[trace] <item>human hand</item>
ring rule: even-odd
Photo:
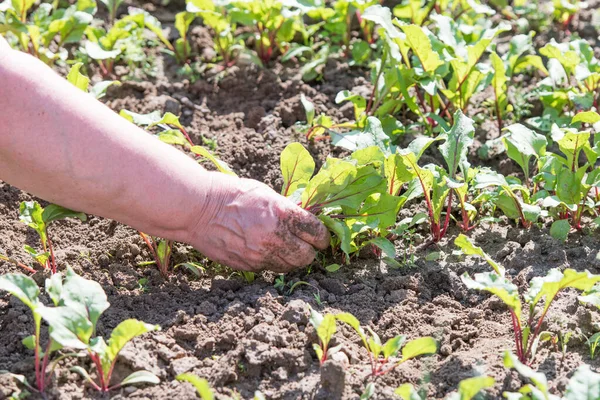
[[[315,216],[297,206],[290,200],[278,194],[266,185],[254,180],[237,178],[214,172],[212,179],[211,190],[206,201],[203,212],[192,234],[191,244],[209,258],[233,268],[248,271],[258,271],[266,269],[278,272],[285,272],[311,263],[315,256],[315,248],[324,249],[329,245],[330,237],[328,230]]]

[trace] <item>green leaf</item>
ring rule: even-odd
[[[526,178],[529,178],[529,164],[531,157],[539,158],[545,155],[547,142],[545,136],[536,133],[521,124],[513,124],[504,129],[509,132],[503,136],[503,142],[507,150],[507,155],[519,165],[523,171]]]
[[[384,345],[382,350],[384,359],[388,360],[388,358],[396,355],[406,340],[406,336],[402,335],[399,335],[388,340]]]
[[[557,269],[552,269],[546,277],[536,277],[531,280],[530,284],[530,288],[525,297],[535,306],[542,298],[545,298],[543,313],[545,313],[558,293],[562,290],[568,288],[573,288],[584,292],[592,289],[595,283],[600,281],[600,275],[594,275],[586,271],[582,272],[578,272],[572,269],[567,269],[563,272]]]
[[[450,131],[442,133],[442,137],[446,140],[443,144],[438,147],[448,166],[448,173],[452,179],[454,178],[459,168],[465,176],[470,165],[467,159],[467,155],[469,148],[473,143],[475,130],[472,120],[464,115],[459,109],[453,115],[454,123]]]
[[[45,281],[45,290],[51,299],[54,305],[57,306],[59,305],[62,296],[63,288],[63,277],[61,273],[57,273],[48,278]]]
[[[387,157],[384,162],[384,170],[387,181],[387,192],[392,195],[397,195],[400,191],[405,183],[409,182],[416,177],[414,170],[409,162],[410,160],[406,157],[395,153]]]
[[[79,366],[74,366],[70,368],[69,367],[69,371],[74,372],[85,378],[83,379],[90,383],[95,384],[95,383],[87,371],[83,368]]]
[[[486,291],[500,298],[514,313],[519,320],[521,315],[521,302],[520,300],[517,286],[510,282],[510,281],[494,272],[482,273],[475,274],[473,279],[465,272],[461,277],[464,284],[470,289]]]
[[[122,386],[141,383],[158,384],[160,383],[160,379],[154,374],[148,371],[143,370],[139,371],[136,371],[129,375],[121,381],[120,386]]]
[[[146,126],[154,123],[161,120],[162,117],[160,112],[156,111],[146,114],[140,114],[124,109],[120,111],[119,115],[139,126]]]
[[[78,349],[87,349],[93,332],[93,325],[84,313],[82,314],[74,309],[66,306],[54,307],[49,307],[41,306],[38,311],[42,317],[50,326],[50,337],[63,346]]]
[[[600,122],[600,114],[594,111],[583,111],[585,112],[580,112],[575,115],[572,119],[571,123],[573,124],[578,122],[590,124],[594,124],[598,122]]]
[[[562,220],[557,220],[552,223],[550,230],[550,235],[554,238],[563,242],[565,242],[570,231],[571,227],[569,221],[566,219],[560,219]]]
[[[86,316],[95,327],[100,316],[109,306],[106,295],[100,284],[94,281],[86,279],[78,275],[70,268],[68,267],[62,291],[61,304],[74,310],[80,314]]]
[[[354,329],[354,330],[359,336],[363,341],[363,343],[366,343],[366,334],[361,326],[359,320],[352,314],[345,312],[335,314],[336,320],[343,322],[347,324]]]
[[[490,57],[494,73],[492,79],[492,85],[496,102],[496,113],[500,113],[495,116],[501,120],[505,114],[508,104],[508,99],[506,93],[507,87],[506,85],[507,81],[505,65],[501,58],[498,56],[496,52],[491,52]]]
[[[185,38],[187,34],[189,27],[196,17],[196,14],[184,11],[176,14],[175,17],[175,27],[179,33],[181,38]]]
[[[325,267],[325,268],[328,272],[332,273],[337,271],[342,267],[338,264],[331,264]]]
[[[462,250],[464,254],[480,256],[482,258],[493,268],[496,273],[502,277],[505,275],[505,270],[503,266],[495,262],[488,254],[484,252],[482,248],[474,245],[467,236],[461,233],[455,240],[454,243],[457,246]]]
[[[400,30],[393,24],[391,11],[388,7],[384,7],[378,4],[376,4],[367,8],[364,12],[361,17],[366,20],[371,21],[381,26],[386,32],[387,36],[393,39],[400,38],[404,36]]]
[[[83,91],[87,93],[89,85],[90,79],[82,74],[81,74],[80,70],[83,65],[84,64],[79,62],[73,65],[70,70],[67,76],[67,80],[75,86]]]
[[[204,157],[211,161],[215,165],[219,171],[228,175],[237,176],[226,163],[216,157],[207,149],[202,146],[195,145],[197,146],[191,146],[190,150],[194,153]]]
[[[372,239],[367,242],[377,247],[382,251],[384,255],[390,258],[394,259],[396,255],[396,252],[394,244],[391,241],[384,237],[377,237]]]
[[[303,93],[302,92],[300,99],[302,105],[303,105],[306,115],[307,124],[312,125],[315,115],[315,109],[314,104],[307,99]]]
[[[122,53],[121,49],[107,50],[103,49],[98,42],[87,41],[85,44],[85,50],[88,56],[93,59],[97,60],[101,60],[114,59]]]
[[[283,150],[280,156],[280,163],[283,180],[282,195],[287,197],[293,194],[297,189],[305,187],[308,183],[314,172],[315,168],[315,163],[312,157],[302,144],[298,143],[291,143]]]
[[[160,330],[160,326],[148,324],[135,319],[127,319],[129,320],[122,321],[112,332],[107,344],[107,356],[110,361],[115,360],[118,354],[125,345],[134,338],[148,332]]]
[[[352,239],[351,233],[347,225],[341,221],[330,217],[325,215],[320,215],[319,218],[325,225],[329,230],[333,232],[340,242],[340,249],[344,252],[348,257],[352,251],[351,247]]]
[[[460,400],[472,400],[478,393],[487,388],[491,388],[495,383],[494,378],[487,376],[479,376],[477,377],[469,378],[462,380],[459,384],[458,392],[460,396]]]
[[[422,397],[412,384],[406,383],[395,389],[394,394],[398,395],[404,400],[427,400],[423,397]]]
[[[40,204],[34,201],[28,201],[20,203],[19,216],[20,221],[24,223],[36,231],[40,235],[41,241],[45,244],[47,240],[46,233],[46,226],[42,217],[43,209]]]
[[[51,204],[44,208],[42,215],[42,218],[46,225],[50,224],[51,222],[67,218],[77,218],[84,222],[88,219],[85,213],[77,212],[63,207],[55,204]]]
[[[443,63],[436,52],[434,52],[430,40],[424,32],[422,27],[415,25],[405,25],[400,27],[406,36],[406,42],[420,62],[425,72],[433,72]]]
[[[181,130],[184,130],[184,128],[180,122],[178,117],[170,112],[166,112],[158,121],[154,121],[148,124],[148,128],[150,128],[157,125],[163,124],[172,125],[176,127]]]
[[[40,303],[38,298],[40,293],[39,287],[33,279],[23,274],[8,273],[0,276],[0,289],[8,292],[18,299],[33,311],[37,308]]]
[[[577,369],[567,385],[564,397],[564,400],[595,400],[600,399],[600,374],[593,372],[589,366],[584,364]]]
[[[536,388],[543,392],[547,397],[548,393],[548,383],[546,377],[543,373],[537,372],[525,365],[520,362],[516,356],[508,351],[504,353],[504,364],[506,368],[513,368],[522,376],[532,381]]]
[[[196,390],[198,395],[203,400],[214,400],[214,394],[207,380],[199,377],[190,373],[184,373],[176,376],[176,380],[181,381],[187,382],[192,384]]]
[[[402,362],[406,361],[413,358],[424,355],[428,355],[433,354],[437,352],[437,342],[431,337],[421,337],[408,342],[402,349]]]
[[[89,92],[94,98],[98,100],[104,97],[109,87],[114,85],[115,86],[120,86],[122,82],[115,80],[111,80],[113,81],[101,81],[93,85]]]

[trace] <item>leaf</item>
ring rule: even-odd
[[[472,400],[478,393],[487,388],[491,388],[495,383],[494,378],[487,376],[477,376],[479,377],[468,378],[463,380],[459,383],[458,392],[460,396],[460,400]]]
[[[384,345],[382,350],[384,359],[388,360],[388,358],[396,355],[406,340],[406,336],[402,335],[399,335],[388,340]]]
[[[69,367],[69,371],[77,373],[83,377],[86,381],[90,383],[95,384],[95,383],[87,371],[83,368],[79,366],[74,366],[70,368]]]
[[[140,114],[124,109],[120,111],[119,115],[139,126],[146,126],[161,120],[162,117],[160,111],[155,111],[150,113],[144,114]]]
[[[346,224],[336,219],[334,219],[325,215],[320,215],[319,218],[325,225],[329,230],[333,232],[340,242],[340,247],[343,252],[348,256],[352,252],[351,245],[352,239],[350,230]]]
[[[482,273],[475,274],[472,280],[466,272],[460,278],[467,287],[467,288],[477,290],[486,291],[500,298],[515,315],[520,321],[521,311],[521,302],[520,300],[517,286],[510,282],[510,281],[494,272]]]
[[[537,372],[525,365],[520,362],[516,356],[508,351],[504,353],[504,364],[506,368],[513,368],[522,376],[532,381],[536,388],[537,388],[545,394],[548,395],[548,383],[546,377],[543,373]]]
[[[72,66],[67,76],[67,80],[75,86],[83,91],[87,93],[89,85],[90,79],[82,74],[81,74],[80,70],[83,65],[83,63],[78,62]]]
[[[595,400],[600,399],[600,375],[592,371],[588,365],[584,364],[577,369],[567,385],[564,397],[564,400]]]
[[[505,270],[503,266],[495,262],[488,254],[484,252],[482,248],[474,245],[466,235],[460,233],[453,243],[460,248],[465,254],[470,255],[475,255],[479,256],[485,260],[492,267],[496,273],[502,277],[505,275]]]
[[[490,57],[494,72],[491,85],[494,91],[494,95],[496,100],[496,112],[500,114],[495,116],[501,120],[506,112],[508,104],[508,99],[506,93],[507,86],[506,85],[507,81],[505,65],[501,58],[497,54],[496,52],[491,52]]]
[[[56,307],[50,307],[40,306],[39,313],[42,317],[50,326],[50,335],[53,340],[65,347],[69,347],[77,349],[87,349],[93,332],[93,325],[87,317],[87,315],[81,313],[72,308],[64,306]]]
[[[554,238],[563,242],[565,242],[570,231],[571,227],[569,221],[566,219],[560,219],[562,220],[557,220],[552,223],[550,230],[550,235]]]
[[[390,139],[383,130],[381,122],[375,117],[368,117],[366,120],[365,127],[361,130],[355,130],[341,134],[331,131],[332,143],[333,145],[344,148],[351,151],[359,150],[374,146],[379,147],[382,151],[390,153],[388,144]]]
[[[519,165],[523,171],[526,178],[529,178],[529,162],[531,157],[539,158],[545,155],[547,142],[545,136],[536,133],[521,124],[514,124],[504,128],[509,133],[503,136],[503,142],[507,150],[507,155]]]
[[[0,276],[0,289],[8,292],[18,299],[33,311],[35,310],[40,303],[38,298],[40,293],[39,287],[33,279],[25,275],[21,274],[8,273]]]
[[[195,13],[190,13],[186,11],[176,13],[175,18],[175,27],[179,33],[181,38],[185,38],[187,34],[189,27],[196,17]]]
[[[362,13],[361,18],[366,20],[371,21],[381,26],[386,32],[387,36],[393,39],[402,38],[404,36],[400,30],[393,24],[391,11],[388,7],[384,7],[378,4],[370,6]]]
[[[328,272],[332,273],[337,271],[342,267],[338,264],[331,264],[325,267],[325,268]]]
[[[420,26],[414,25],[405,25],[400,28],[406,35],[406,41],[409,46],[415,55],[419,60],[425,72],[433,72],[443,63],[436,52],[434,52],[430,40]]]
[[[128,319],[118,324],[113,330],[107,344],[107,356],[110,361],[115,360],[118,354],[125,345],[134,338],[148,332],[160,330],[160,326],[148,324],[135,319]]]
[[[347,324],[354,329],[354,330],[359,336],[363,341],[363,343],[366,343],[366,334],[361,326],[359,321],[355,316],[351,314],[346,312],[341,312],[343,313],[338,313],[334,315],[337,320],[343,322]]]
[[[306,186],[313,174],[315,169],[315,163],[312,157],[302,144],[298,143],[291,143],[283,150],[280,156],[280,166],[284,183],[282,189],[282,195],[288,197],[298,189]]]
[[[421,337],[408,342],[402,349],[402,358],[401,362],[423,355],[428,355],[433,354],[437,352],[437,342],[431,337]]]
[[[88,219],[85,213],[83,213],[71,210],[55,204],[51,204],[44,208],[42,215],[42,218],[46,225],[47,225],[54,221],[61,220],[67,218],[77,218],[84,222]]]
[[[142,370],[140,371],[136,371],[132,373],[120,382],[120,386],[122,386],[141,383],[158,384],[160,383],[160,379],[154,374],[148,371]]]
[[[94,98],[98,100],[104,97],[105,96],[107,91],[110,86],[121,86],[121,82],[116,80],[108,81],[101,81],[93,85],[89,92]]]
[[[395,394],[399,396],[404,400],[425,400],[424,398],[420,396],[419,392],[415,389],[413,385],[409,383],[406,383],[402,385],[395,389],[394,394]]]
[[[206,158],[212,162],[216,166],[219,171],[228,175],[237,176],[231,169],[228,164],[217,158],[207,149],[202,146],[195,145],[197,146],[191,146],[190,150],[194,153],[202,156]]]
[[[85,42],[85,50],[88,56],[93,59],[97,60],[101,60],[114,59],[121,54],[121,50],[119,49],[110,50],[106,50],[101,47],[99,43],[90,41]]]
[[[19,216],[20,221],[26,224],[37,232],[40,236],[42,243],[46,243],[47,240],[46,235],[46,226],[42,217],[43,209],[40,204],[34,201],[28,201],[20,203]]]
[[[62,291],[61,304],[74,310],[80,314],[86,316],[95,327],[100,316],[109,306],[106,295],[100,284],[94,281],[86,279],[78,275],[69,267],[67,271]]]
[[[315,109],[314,104],[307,99],[303,93],[302,92],[300,99],[302,105],[303,105],[306,115],[307,124],[312,125],[315,115]]]
[[[470,165],[467,159],[467,155],[469,148],[473,143],[475,130],[472,120],[464,115],[459,109],[453,115],[454,123],[450,131],[442,133],[442,137],[446,140],[443,144],[438,147],[448,166],[448,173],[452,179],[454,178],[459,168],[465,176]]]
[[[157,125],[163,124],[172,125],[176,127],[181,130],[184,130],[184,128],[180,122],[178,117],[172,113],[168,112],[166,112],[158,121],[154,121],[149,124],[148,123],[148,128],[150,128]]]
[[[585,112],[580,112],[575,115],[572,119],[571,122],[572,124],[580,122],[582,123],[593,124],[600,122],[600,114],[594,111],[583,111]]]
[[[63,277],[61,273],[55,273],[45,280],[45,290],[51,299],[54,305],[58,306],[62,296],[63,288]]]
[[[394,259],[396,255],[396,252],[394,244],[391,241],[384,237],[377,237],[372,239],[367,242],[377,247],[382,251],[384,255],[390,258]]]
[[[181,263],[174,266],[173,268],[174,270],[179,267],[183,267],[192,272],[196,277],[200,278],[205,270],[205,268],[201,265],[197,263],[189,262],[184,262],[186,263]]]
[[[207,380],[199,377],[190,373],[184,373],[176,376],[176,380],[191,383],[195,388],[198,395],[203,400],[214,400],[214,394]]]
[[[551,269],[546,277],[534,277],[530,283],[530,288],[525,297],[535,306],[542,298],[545,298],[543,315],[551,305],[553,300],[560,291],[567,288],[573,288],[584,292],[592,289],[595,283],[600,281],[600,275],[594,275],[586,271],[582,272],[578,272],[572,269],[567,269],[563,272],[557,269]]]

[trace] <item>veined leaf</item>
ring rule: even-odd
[[[454,113],[454,123],[450,131],[444,132],[442,136],[446,141],[438,147],[447,164],[449,176],[454,178],[459,168],[465,176],[470,165],[467,159],[468,150],[473,142],[475,129],[472,120],[464,115],[459,109]]]
[[[81,73],[80,70],[84,63],[75,63],[71,68],[67,76],[67,80],[75,86],[83,91],[87,93],[89,85],[90,79]]]
[[[433,51],[431,42],[421,27],[416,25],[405,25],[401,27],[406,36],[406,41],[413,52],[420,62],[423,68],[427,72],[434,72],[439,66],[443,64],[437,53]]]
[[[437,352],[437,342],[431,337],[422,337],[409,341],[402,349],[402,362],[406,361],[413,358],[423,355],[428,355],[433,354]]]
[[[44,208],[42,214],[42,218],[47,225],[54,221],[61,220],[67,218],[77,218],[84,222],[88,219],[85,213],[74,211],[55,204],[51,204]]]
[[[305,187],[314,173],[315,163],[312,157],[302,144],[298,143],[290,143],[282,152],[280,158],[280,163],[282,175],[284,181],[281,195],[288,196],[295,192],[298,188]]]
[[[33,311],[40,304],[38,299],[40,292],[38,285],[32,278],[22,274],[9,273],[0,276],[0,289],[8,292],[18,299]]]
[[[100,284],[94,281],[86,279],[78,275],[70,268],[68,268],[62,289],[61,304],[75,311],[89,319],[94,328],[100,316],[109,306],[106,295]]]
[[[122,321],[112,332],[107,344],[107,356],[110,361],[115,360],[118,354],[127,343],[136,337],[152,331],[159,331],[161,326],[148,324],[135,319],[127,319],[129,320]]]
[[[461,277],[462,280],[468,288],[482,291],[486,291],[496,296],[502,300],[520,321],[521,311],[521,302],[520,300],[517,286],[512,283],[503,277],[494,272],[483,273],[475,274],[473,279],[465,272]]]
[[[493,268],[496,273],[502,277],[505,275],[505,270],[503,266],[497,263],[486,253],[480,247],[476,246],[472,243],[468,237],[461,233],[455,240],[454,243],[457,246],[467,255],[475,255],[479,256],[485,260]]]
[[[523,171],[526,178],[529,178],[529,164],[531,157],[539,158],[545,155],[547,142],[545,136],[536,133],[521,124],[514,124],[505,128],[508,133],[503,136],[503,142],[507,150],[507,155],[519,165]]]

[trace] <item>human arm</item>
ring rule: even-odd
[[[174,148],[161,142],[116,114],[99,102],[68,83],[40,61],[26,54],[10,50],[0,36],[0,179],[47,200],[74,209],[116,220],[149,234],[189,243],[208,257],[232,267],[247,270],[269,269],[283,271],[309,263],[314,257],[314,247],[323,248],[329,244],[329,235],[325,227],[313,216],[259,182],[206,171],[193,160]]]

